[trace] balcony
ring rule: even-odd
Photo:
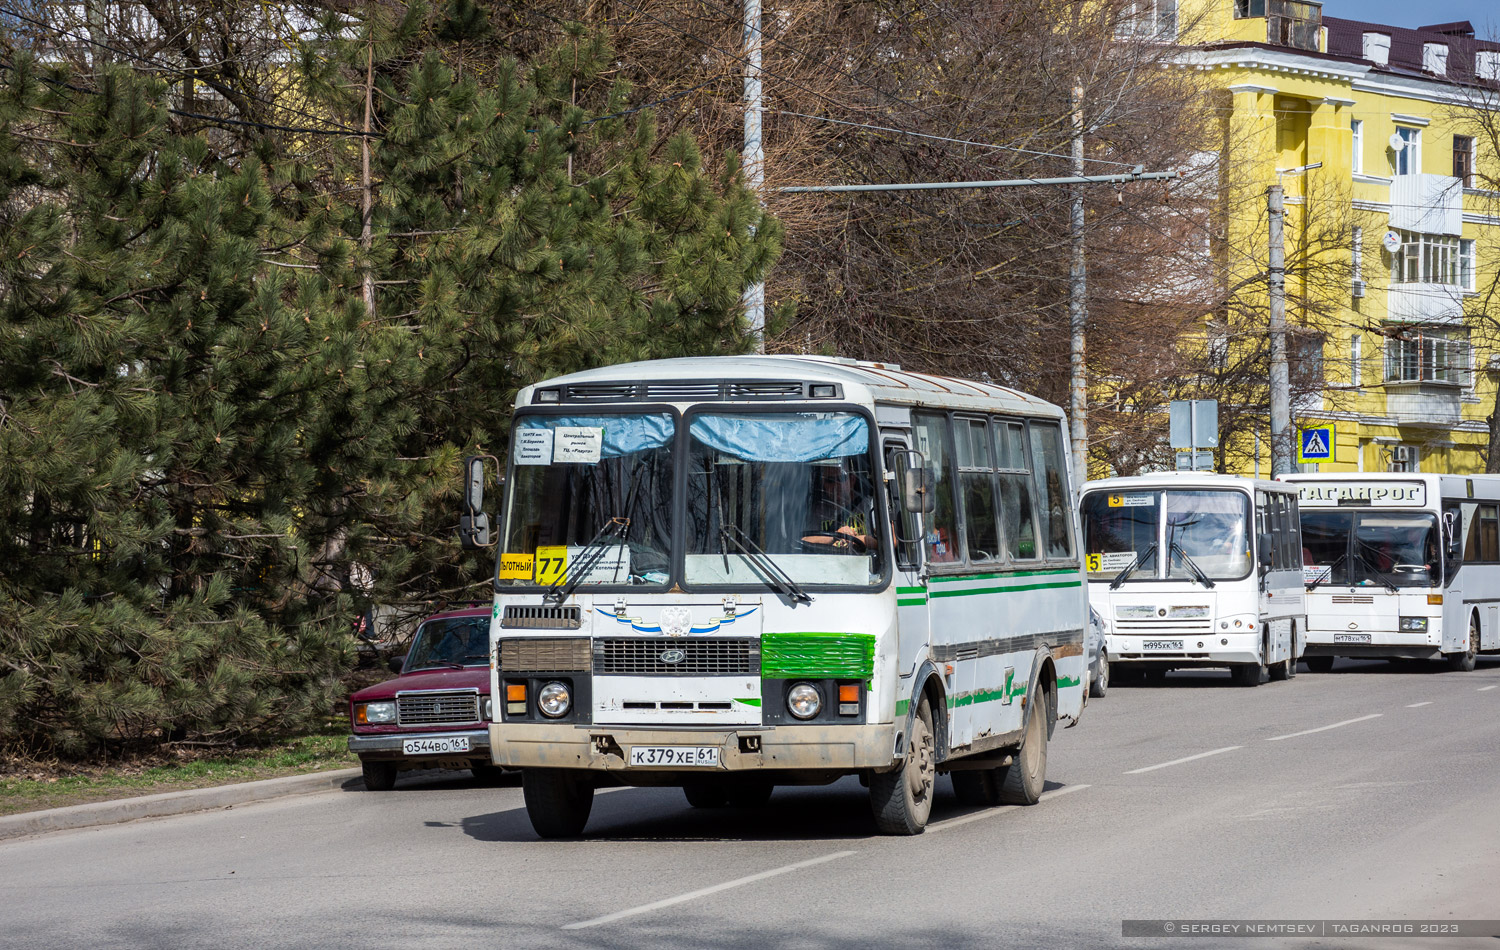
[[[1308,0],[1266,0],[1267,44],[1311,51],[1319,51],[1321,20],[1321,3]]]
[[[1462,422],[1462,386],[1456,383],[1429,381],[1415,382],[1386,381],[1385,385],[1387,414],[1399,425],[1449,428]]]
[[[1391,209],[1389,223],[1395,229],[1421,233],[1457,236],[1462,234],[1463,187],[1460,179],[1452,176],[1428,174],[1397,175],[1392,180],[1390,196]]]

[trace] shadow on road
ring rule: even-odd
[[[779,786],[766,806],[751,809],[723,808],[698,809],[689,806],[678,788],[630,788],[597,797],[583,838],[591,842],[641,842],[790,841],[863,839],[877,836],[867,792],[851,777],[825,787]],[[464,818],[461,827],[470,838],[490,842],[539,842],[523,807]],[[986,810],[959,804],[947,780],[940,777],[929,825]],[[1046,792],[1063,787],[1060,783],[1046,782]]]

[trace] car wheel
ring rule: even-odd
[[[399,769],[399,763],[388,761],[362,761],[361,766],[363,781],[367,791],[388,791],[393,789]]]
[[[1094,698],[1102,698],[1107,695],[1110,675],[1109,660],[1106,652],[1101,651],[1098,658],[1096,671],[1092,679],[1089,690],[1089,695]]]

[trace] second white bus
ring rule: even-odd
[[[1086,482],[1081,499],[1082,526],[1091,605],[1105,621],[1108,658],[1117,679],[1131,672],[1161,673],[1175,668],[1228,667],[1237,685],[1258,686],[1266,672],[1276,681],[1294,676],[1306,628],[1295,490],[1282,483],[1206,473],[1163,473]]]

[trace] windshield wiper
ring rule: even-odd
[[[1376,567],[1374,562],[1363,554],[1365,549],[1369,549],[1378,556],[1382,553],[1368,542],[1355,537],[1356,550],[1355,554],[1359,561],[1363,563],[1375,577],[1379,581],[1393,593],[1399,593],[1399,588],[1387,574]]]
[[[579,552],[576,561],[568,566],[566,573],[553,581],[543,593],[543,600],[553,599],[559,606],[592,570],[609,548],[605,541],[622,537],[629,529],[631,519],[616,516],[611,518]]]
[[[1171,552],[1177,554],[1197,580],[1207,588],[1211,589],[1215,586],[1214,582],[1187,554],[1178,542],[1173,541],[1171,547]]]
[[[1125,581],[1131,575],[1141,566],[1143,562],[1155,552],[1157,546],[1156,542],[1152,542],[1145,551],[1134,560],[1113,579],[1110,585],[1111,590],[1118,589]]]
[[[736,525],[723,525],[720,529],[721,538],[734,544],[754,565],[758,566],[767,579],[768,585],[785,593],[794,603],[811,604],[814,600],[775,561]]]

